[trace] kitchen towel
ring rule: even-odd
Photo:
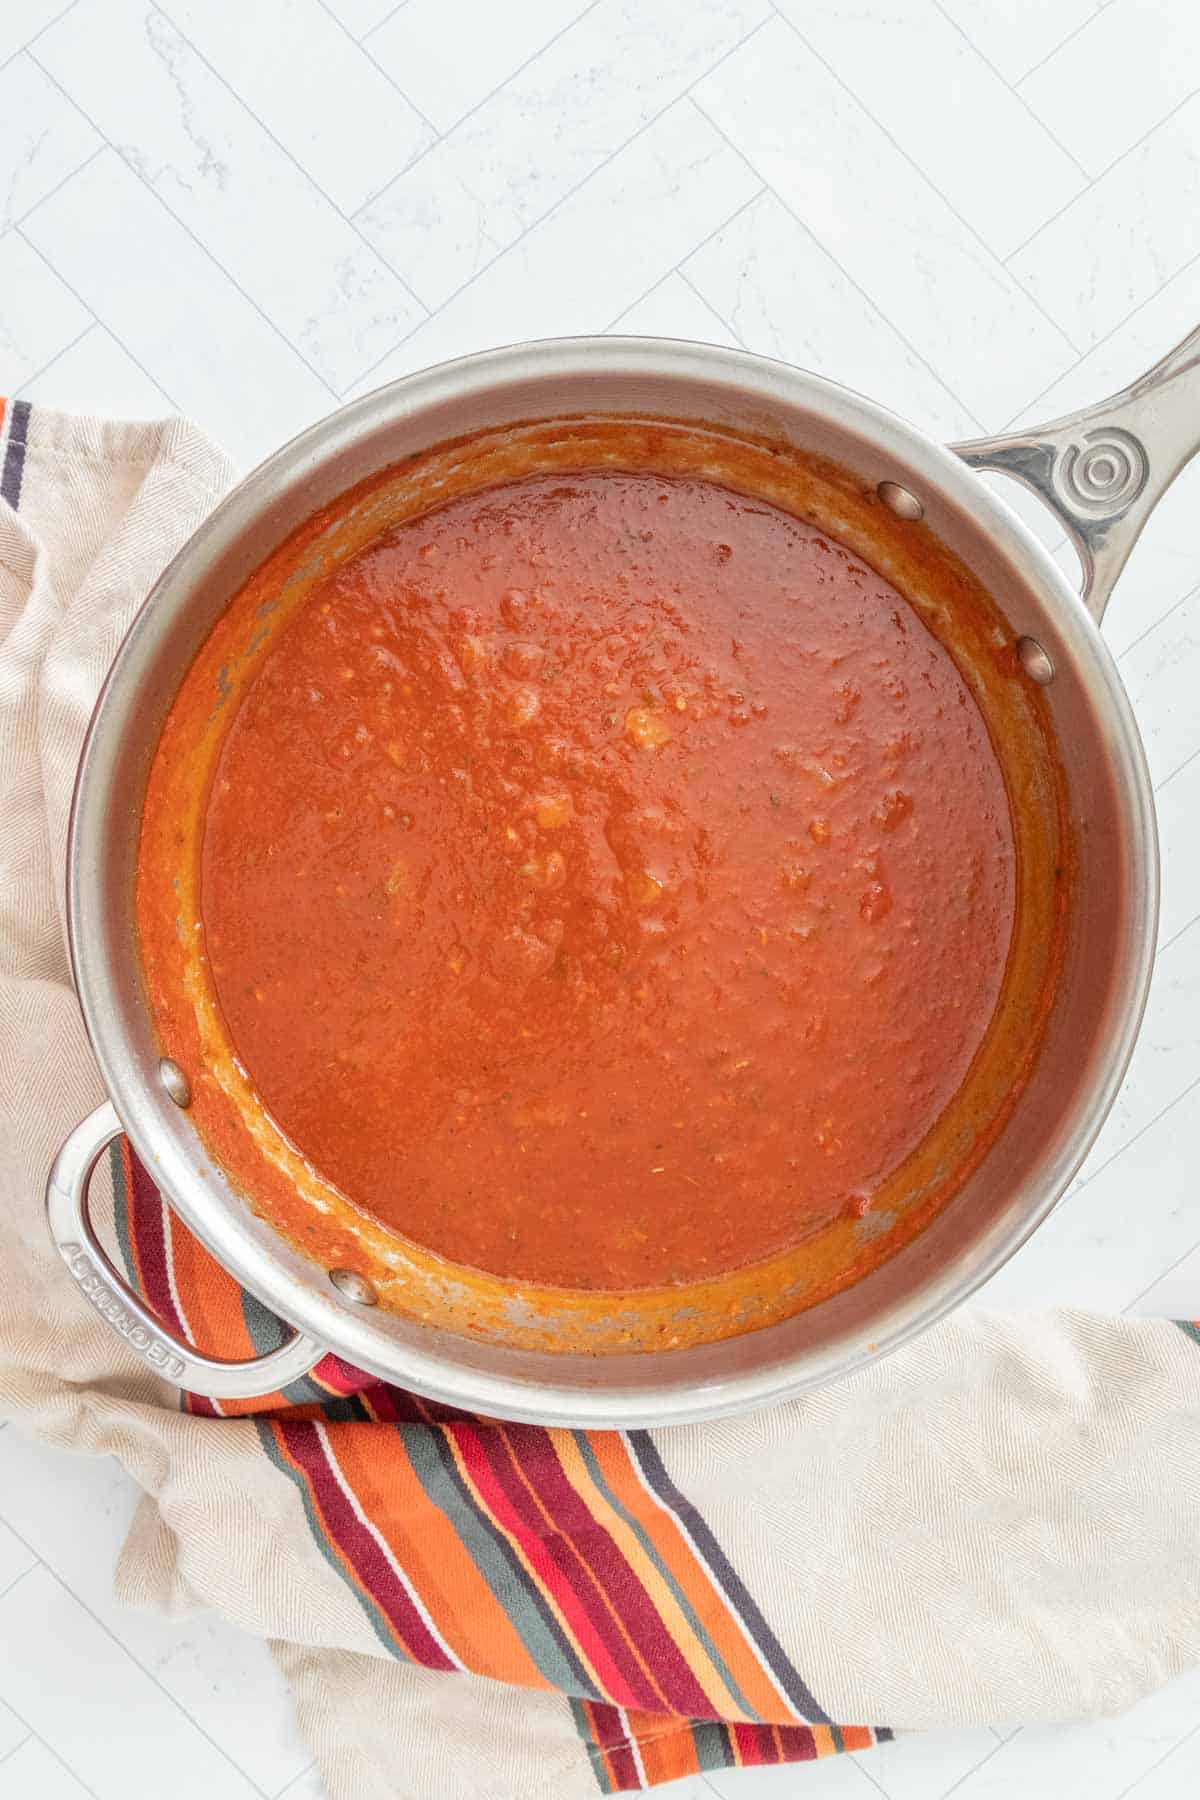
[[[649,1433],[547,1431],[461,1415],[369,1379],[329,1358],[301,1383],[249,1405],[180,1399],[89,1309],[49,1244],[42,1218],[41,1187],[58,1143],[103,1096],[70,986],[63,919],[64,845],[75,764],[90,708],[123,634],[158,572],[232,480],[224,458],[185,422],[122,426],[16,404],[4,409],[0,456],[0,1412],[77,1451],[115,1454],[146,1492],[116,1573],[125,1599],[176,1616],[209,1606],[273,1643],[333,1800],[568,1800],[650,1786],[688,1771],[806,1759],[867,1748],[900,1730],[1113,1713],[1200,1659],[1200,1328],[1170,1322],[961,1314],[833,1388],[745,1418]],[[133,1281],[192,1343],[230,1356],[267,1348],[278,1328],[173,1218],[126,1143],[94,1179],[93,1203]]]

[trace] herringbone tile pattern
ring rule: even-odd
[[[4,0],[0,7],[0,389],[49,404],[137,417],[187,411],[246,466],[343,399],[433,361],[521,337],[610,330],[712,339],[795,361],[868,392],[946,439],[1057,413],[1125,382],[1200,320],[1200,9],[1183,0],[431,0]],[[136,1499],[120,1471],[34,1447],[11,1428],[0,1433],[0,1796],[12,1800],[166,1800],[156,1769],[173,1770],[171,1800],[320,1799],[264,1649],[211,1620],[173,1627],[116,1607],[110,1568]],[[989,1292],[995,1303],[1200,1312],[1200,1217],[1192,1200],[1200,1147],[1200,476],[1185,476],[1152,523],[1105,623],[1143,726],[1158,795],[1166,864],[1161,958],[1144,1038],[1120,1101],[1073,1194]],[[702,1796],[999,1800],[1181,1800],[1200,1785],[1200,1680],[1191,1678],[1109,1725],[912,1738],[862,1759],[684,1784]]]

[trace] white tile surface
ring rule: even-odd
[[[13,1756],[0,1765],[0,1795],[10,1800],[94,1800],[91,1790],[81,1783],[41,1740],[31,1736]]]
[[[435,133],[416,108],[318,0],[256,0],[250,6],[213,6],[209,0],[161,0],[161,7],[197,51],[212,65],[316,186],[343,212],[353,212],[379,189],[381,152],[389,172],[406,165],[431,143]]]
[[[51,82],[26,53],[18,54],[0,70],[0,231],[6,230],[80,166],[104,142],[73,105]]]
[[[1136,1783],[1176,1746],[1194,1724],[1196,1707],[1200,1702],[1200,1672],[1192,1672],[1144,1700],[1120,1721],[1086,1726],[1026,1726],[956,1788],[956,1800],[1034,1800],[1121,1800],[1130,1792],[1141,1794]],[[1178,1800],[1187,1800],[1188,1789],[1178,1789]]]
[[[1165,781],[1200,748],[1200,714],[1195,695],[1196,656],[1200,651],[1200,594],[1193,593],[1184,598],[1120,657],[1120,670],[1138,717],[1154,784]]]
[[[805,40],[959,214],[976,229],[988,248],[1002,258],[1014,250],[1088,184],[1085,172],[934,0],[876,0],[868,7],[843,4],[845,0],[778,0],[780,10]],[[898,67],[912,72],[897,80]]]
[[[22,1576],[35,1566],[38,1559],[36,1553],[0,1517],[0,1595],[7,1591]],[[5,1447],[2,1434],[0,1437],[0,1455]]]
[[[1200,97],[1197,93],[1132,148],[1010,259],[1009,268],[1082,351],[1091,348],[1200,253]]]
[[[1139,377],[1194,328],[1196,320],[1197,269],[1186,264],[1079,359],[1071,361],[1045,390],[1023,396],[1007,423],[1022,427],[1037,421],[1051,419],[1109,396]]]
[[[136,345],[137,360],[178,406],[211,433],[236,458],[247,464],[333,406],[333,394],[113,150],[107,150],[29,216],[22,230],[65,273],[96,316],[122,343]],[[67,294],[72,310],[70,321],[54,334],[65,343],[90,316]],[[0,270],[0,317],[5,304],[6,286]],[[11,238],[0,241],[0,264],[9,243]],[[33,323],[42,330],[42,316],[34,313]]]
[[[158,1795],[168,1771],[171,1800],[254,1800],[259,1791],[109,1635],[46,1567],[37,1567],[0,1599],[0,1689],[20,1716],[99,1800],[127,1800],[131,1794]]]
[[[904,1733],[874,1748],[862,1757],[862,1767],[892,1800],[925,1800],[930,1794],[945,1794],[996,1751],[1001,1739],[988,1728],[952,1732]]]
[[[340,21],[348,32],[360,41],[392,15],[405,0],[326,0],[327,10]]]
[[[765,16],[765,0],[600,0],[415,166],[388,187],[361,216],[363,231],[396,266],[411,269],[415,292],[430,306],[440,305],[581,184]],[[643,204],[629,213],[651,219],[652,208]]]
[[[1045,1309],[1063,1304],[1103,1312],[1122,1312],[1150,1291],[1163,1272],[1189,1253],[1198,1241],[1194,1175],[1200,1132],[1200,1087],[1194,1087],[1135,1136],[1094,1175],[1074,1186],[1035,1235],[978,1294],[980,1304],[1001,1309]],[[1183,1316],[1200,1316],[1199,1294]]]
[[[1193,758],[1158,788],[1156,798],[1162,854],[1162,883],[1159,944],[1169,944],[1200,915],[1200,836],[1194,828],[1200,816],[1200,758]]]
[[[683,273],[749,349],[808,367],[875,397],[940,437],[974,436],[973,417],[814,237],[773,193],[764,193],[683,263]]]
[[[1107,3],[1101,0],[1027,0],[942,0],[943,8],[1004,78],[1015,84],[1074,34]]]
[[[283,1791],[277,1800],[328,1800],[327,1790],[315,1765],[312,1765],[304,1771]]]
[[[91,321],[88,312],[30,242],[16,230],[0,236],[0,363],[4,367],[7,385],[14,387],[45,365],[86,329]]]
[[[588,0],[527,0],[519,7],[480,7],[475,0],[406,0],[368,39],[372,54],[440,132],[445,132],[482,102],[588,10]]]
[[[1067,541],[1056,517],[1037,496],[1004,474],[993,471],[985,471],[981,478],[1047,549],[1054,553]]]
[[[672,337],[742,348],[738,336],[682,273],[674,272],[658,283],[613,322],[612,331],[624,334]]]
[[[878,1791],[856,1756],[841,1754],[802,1764],[709,1772],[705,1778],[710,1791],[722,1800],[871,1800]],[[673,1791],[668,1787],[664,1792],[664,1800],[670,1800]]]
[[[1128,383],[1200,320],[1200,25],[1183,0],[752,0],[277,0],[213,6],[202,0],[4,0],[0,7],[0,392],[126,417],[186,409],[244,465],[257,460],[344,394],[455,353],[522,337],[607,328],[743,344],[856,385],[947,439],[1058,415]],[[0,1800],[327,1800],[264,1647],[209,1617],[170,1623],[121,1609],[111,1595],[112,1562],[137,1496],[120,1471],[41,1448],[0,1428]],[[1111,1119],[1072,1194],[987,1291],[989,1302],[1023,1308],[1064,1301],[1200,1317],[1200,1024],[1200,465],[1193,465],[1149,524],[1105,621],[1150,748],[1164,850],[1163,949],[1141,1045]],[[867,1755],[789,1769],[722,1772],[672,1789],[672,1800],[945,1800],[1188,1799],[1200,1783],[1200,1683],[1191,1676],[1115,1722],[907,1737]],[[1059,559],[1069,560],[1058,528],[1017,490],[1012,504]]]
[[[1200,503],[1200,462],[1186,468],[1151,516],[1138,545],[1136,557],[1119,583],[1104,620],[1105,636],[1115,654],[1122,655],[1149,632],[1187,595],[1200,571],[1195,554],[1194,523]]]
[[[37,37],[39,33],[66,10],[73,0],[6,0],[0,11],[0,61],[4,61],[20,51]]]
[[[1169,1268],[1139,1296],[1131,1311],[1144,1316],[1200,1319],[1200,1305],[1196,1302],[1200,1291],[1200,1244]]]
[[[1131,1800],[1177,1800],[1200,1792],[1200,1727],[1197,1727],[1188,1737],[1150,1770],[1130,1791]]]
[[[0,1434],[0,1514],[128,1655],[258,1788],[273,1796],[307,1767],[312,1755],[296,1733],[288,1694],[264,1644],[208,1612],[182,1621],[169,1621],[119,1605],[112,1593],[112,1569],[141,1493],[112,1459],[80,1459],[37,1442],[15,1428]],[[245,1704],[249,1693],[255,1695],[252,1709]]]
[[[1200,9],[1172,0],[1111,0],[1065,45],[1036,68],[1020,85],[1020,92],[1039,116],[1052,123],[1059,138],[1092,176],[1098,174],[1155,127],[1162,118],[1200,86]]]
[[[103,325],[95,324],[28,382],[15,389],[19,396],[53,408],[133,419],[152,419],[166,416],[177,410],[172,399],[159,387]]]
[[[30,1736],[28,1727],[0,1700],[0,1770],[8,1757]],[[5,1779],[0,1772],[0,1780]],[[0,1794],[4,1790],[0,1786]]]
[[[978,420],[997,425],[1009,413],[1015,384],[1035,391],[1072,361],[1071,346],[924,175],[899,151],[870,113],[833,75],[783,18],[775,18],[696,86],[695,98],[785,203]],[[1012,351],[1003,358],[979,353],[983,342],[1004,342]]]
[[[133,170],[332,388],[344,389],[421,315],[407,289],[156,6],[127,0],[83,0],[39,40],[35,57],[118,149]],[[131,110],[125,99],[130,83],[137,87],[140,104]],[[339,46],[346,39],[330,25]]]
[[[1160,951],[1144,1023],[1123,1089],[1082,1171],[1085,1179],[1102,1168],[1141,1131],[1182,1097],[1200,1072],[1200,921],[1195,921]]]
[[[511,341],[604,330],[678,263],[697,239],[705,238],[756,194],[755,175],[686,98],[632,140],[548,218],[443,307],[360,384],[361,389],[468,350]]]

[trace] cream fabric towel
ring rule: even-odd
[[[320,1552],[295,1485],[267,1458],[253,1421],[196,1419],[84,1304],[48,1244],[40,1199],[47,1166],[66,1133],[103,1097],[70,987],[63,923],[64,844],[75,763],[93,700],[122,636],[155,576],[232,480],[225,459],[186,423],[125,426],[11,407],[0,442],[4,503],[0,511],[0,1409],[60,1445],[116,1455],[147,1493],[117,1573],[124,1598],[176,1616],[207,1606],[273,1641],[334,1800],[576,1800],[599,1790],[567,1701],[558,1695],[405,1665],[388,1656],[349,1587]],[[963,1314],[839,1387],[749,1418],[655,1434],[655,1446],[674,1483],[698,1506],[773,1630],[831,1717],[904,1729],[1112,1713],[1200,1659],[1200,1337],[1169,1323],[1059,1315],[1030,1320]]]

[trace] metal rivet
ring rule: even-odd
[[[877,487],[877,494],[880,500],[900,518],[911,521],[920,520],[924,514],[924,505],[911,491],[892,481],[881,481]]]
[[[1040,685],[1048,685],[1054,679],[1054,666],[1049,656],[1039,643],[1031,637],[1025,636],[1017,641],[1016,652],[1024,670],[1031,680]]]
[[[165,1058],[160,1060],[158,1067],[159,1078],[169,1098],[178,1106],[185,1109],[191,1104],[191,1089],[187,1075],[177,1063],[170,1059]]]
[[[344,1298],[357,1305],[372,1306],[378,1303],[378,1295],[372,1283],[362,1275],[352,1269],[339,1268],[330,1271],[330,1281]]]

